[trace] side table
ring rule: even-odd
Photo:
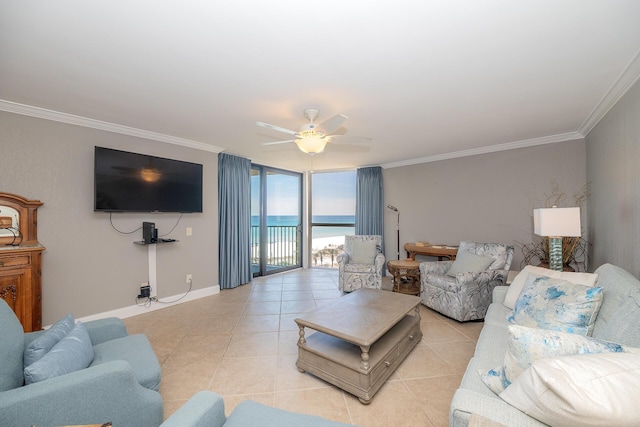
[[[419,267],[420,262],[410,259],[405,260],[394,260],[388,261],[387,266],[389,271],[393,276],[393,292],[420,296],[421,292],[420,271]],[[403,277],[406,281],[403,283]]]

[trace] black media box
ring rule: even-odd
[[[157,239],[157,235],[155,227],[155,223],[149,222],[143,222],[143,239],[145,244],[156,243]]]

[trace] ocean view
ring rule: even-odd
[[[312,220],[314,224],[330,224],[312,227],[312,266],[319,267],[337,268],[335,258],[338,253],[338,249],[344,244],[344,236],[354,234],[354,227],[330,226],[334,224],[354,223],[356,217],[352,215],[329,215],[325,216],[314,216]],[[280,215],[282,216],[268,216],[267,220],[270,263],[279,263],[294,256],[296,251],[295,243],[298,220],[296,216]],[[259,240],[257,236],[259,223],[259,216],[251,216],[253,242]]]

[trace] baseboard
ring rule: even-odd
[[[201,289],[193,290],[177,302],[184,294],[159,298],[160,301],[176,301],[174,302],[167,303],[151,302],[150,306],[140,305],[134,305],[92,315],[76,319],[84,322],[94,320],[110,317],[117,317],[122,319],[173,306],[198,299],[220,293],[220,289],[219,285],[208,287]]]

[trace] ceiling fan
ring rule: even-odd
[[[272,145],[288,143],[295,143],[301,151],[312,155],[322,153],[328,143],[332,142],[335,137],[344,137],[344,134],[334,134],[348,118],[345,114],[339,114],[319,124],[315,123],[320,111],[314,108],[308,108],[303,111],[304,117],[308,119],[309,123],[304,124],[296,131],[288,129],[262,122],[256,122],[256,125],[294,136],[296,139],[263,143],[263,145]],[[356,142],[368,142],[372,138],[360,137],[348,137],[360,139]]]

